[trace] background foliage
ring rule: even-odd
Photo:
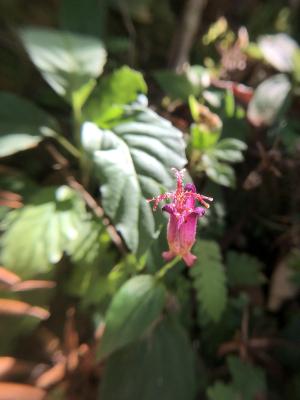
[[[126,0],[60,0],[35,1],[11,0],[0,4],[0,155],[0,394],[0,398],[35,399],[167,400],[300,399],[300,315],[299,296],[300,274],[300,157],[300,60],[299,1],[249,1],[229,2]],[[215,197],[210,210],[200,221],[194,252],[199,259],[190,270],[181,262],[165,264],[160,254],[166,249],[166,218],[160,210],[154,213],[146,199],[176,188],[171,168],[187,168],[185,180],[194,182],[199,192]]]

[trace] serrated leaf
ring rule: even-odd
[[[132,120],[118,125],[111,130],[102,130],[92,123],[84,123],[82,131],[82,141],[84,148],[92,155],[96,175],[101,183],[101,200],[105,211],[122,235],[128,246],[132,251],[142,254],[149,246],[156,233],[157,229],[152,209],[145,199],[158,195],[163,187],[168,188],[174,187],[174,181],[171,171],[171,166],[180,169],[185,165],[184,143],[181,132],[175,128],[167,121],[149,109],[143,108],[131,113]]]
[[[258,127],[264,125],[271,126],[280,116],[286,107],[289,97],[291,89],[291,83],[285,74],[277,74],[263,81],[256,89],[248,107],[247,116],[252,124]]]
[[[293,69],[293,58],[295,53],[297,49],[299,49],[297,42],[288,35],[284,33],[280,33],[273,35],[265,35],[259,38],[258,45],[265,59],[276,69],[281,72],[291,72]]]
[[[222,262],[220,249],[217,243],[213,241],[203,240],[199,240],[194,248],[194,252],[198,258],[196,263],[190,270],[190,274],[193,279],[193,285],[196,291],[198,302],[199,300],[199,305],[213,321],[218,321],[220,318],[225,308],[227,300],[227,293],[225,272]]]
[[[141,73],[126,66],[123,67],[116,70],[111,74],[100,81],[97,87],[96,87],[84,108],[84,112],[86,119],[93,122],[102,127],[109,127],[111,122],[115,119],[120,118],[124,112],[124,105],[135,101],[139,93],[147,94],[147,86]]]
[[[165,288],[150,275],[141,275],[132,278],[123,285],[115,295],[109,308],[105,320],[105,330],[98,349],[97,356],[100,360],[115,351],[139,339],[145,332],[160,314],[163,308],[165,300]]]
[[[209,399],[210,400],[239,400],[239,397],[232,386],[232,385],[217,381],[215,384],[207,389],[207,395]]]
[[[50,136],[54,135],[57,128],[56,122],[45,112],[29,101],[8,92],[0,92],[0,157],[8,156],[17,152],[34,147],[46,136]]]
[[[262,264],[257,258],[250,255],[246,253],[238,253],[233,251],[229,251],[227,255],[227,272],[228,282],[230,286],[248,285],[253,286],[259,285],[263,282],[265,278],[261,272]]]
[[[39,273],[44,273],[49,271],[53,265],[60,261],[64,251],[67,251],[71,242],[76,240],[83,225],[84,221],[88,218],[83,201],[77,195],[74,191],[65,186],[59,187],[51,187],[42,189],[31,197],[29,204],[20,209],[11,212],[5,217],[3,224],[7,227],[1,239],[1,259],[4,265],[24,278],[31,277]]]
[[[40,28],[27,28],[20,31],[20,36],[25,47],[32,61],[39,70],[44,78],[54,91],[71,103],[73,98],[73,94],[77,92],[91,80],[97,78],[102,72],[106,59],[106,52],[101,41],[93,37],[70,33],[71,32]]]
[[[99,399],[104,400],[155,400],[159,399],[168,400],[193,400],[195,395],[195,375],[192,349],[185,333],[177,323],[169,320],[164,320],[155,330],[151,336],[128,347],[115,354],[108,360],[101,384],[99,395]]]
[[[266,380],[264,371],[260,368],[246,363],[241,361],[238,357],[234,356],[229,356],[227,359],[229,369],[231,373],[233,380],[233,386],[240,396],[242,396],[243,400],[254,400],[260,395],[264,395],[266,388]]]

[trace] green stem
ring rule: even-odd
[[[168,263],[163,266],[155,275],[156,280],[157,279],[160,279],[164,277],[166,273],[176,265],[181,259],[181,258],[182,257],[178,256],[176,257]]]
[[[59,134],[58,133],[55,137],[60,144],[71,154],[76,158],[80,158],[81,155],[80,154],[79,150],[63,136]]]
[[[80,165],[81,175],[81,179],[83,186],[87,188],[89,184],[90,172],[91,167],[90,162],[90,161],[86,152],[82,146],[81,139],[81,131],[82,115],[81,108],[73,98],[72,104],[73,110],[73,116],[74,130],[75,138],[79,151]]]

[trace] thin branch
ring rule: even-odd
[[[72,188],[82,197],[86,204],[97,217],[102,219],[103,224],[104,224],[111,239],[118,249],[121,254],[123,255],[127,253],[127,250],[119,234],[109,219],[105,214],[103,209],[98,203],[92,195],[86,190],[82,184],[78,182],[75,178],[68,170],[69,163],[67,159],[51,144],[46,145],[48,151],[52,157],[58,165],[60,171],[64,177],[69,186]]]
[[[182,71],[183,68],[186,62],[187,63],[189,58],[189,54],[193,44],[195,36],[199,27],[203,11],[206,5],[206,0],[187,0],[183,13],[183,15],[177,31],[176,31],[172,41],[171,48],[169,56],[169,67],[173,69],[178,72]]]

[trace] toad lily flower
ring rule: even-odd
[[[159,202],[169,199],[171,202],[163,206],[162,210],[169,213],[169,219],[167,231],[167,238],[169,246],[169,250],[161,254],[167,262],[177,256],[181,256],[186,264],[188,266],[192,266],[197,258],[190,251],[195,241],[197,223],[198,217],[202,217],[205,213],[205,209],[210,207],[205,200],[212,201],[212,198],[198,194],[195,187],[191,182],[183,186],[183,175],[185,170],[179,171],[175,169],[172,169],[176,176],[177,180],[177,186],[176,191],[165,193],[146,201],[150,202],[154,201],[153,211],[158,207]],[[197,199],[205,208],[201,207],[195,207]]]

